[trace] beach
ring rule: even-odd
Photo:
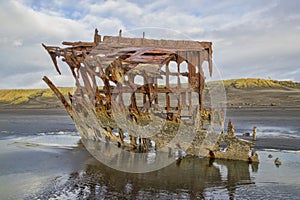
[[[261,87],[247,88],[237,88],[229,85],[225,87],[227,102],[225,109],[225,131],[229,119],[233,123],[236,135],[241,138],[252,141],[252,127],[257,126],[257,139],[253,148],[258,153],[260,164],[237,161],[191,157],[175,160],[170,165],[156,171],[145,173],[127,173],[110,168],[93,157],[83,145],[72,120],[55,97],[48,97],[35,95],[36,91],[31,91],[28,102],[16,104],[7,102],[0,102],[0,199],[298,199],[300,195],[300,188],[299,184],[300,176],[300,93],[299,85],[276,88]],[[274,165],[275,158],[280,158],[281,165]],[[207,95],[203,101],[210,101]],[[251,135],[246,138],[245,133],[249,133]]]
[[[122,198],[129,199],[204,199],[227,199],[231,198],[242,199],[264,198],[275,199],[295,199],[299,198],[300,160],[299,143],[300,139],[299,110],[295,109],[227,109],[227,120],[231,119],[234,123],[237,135],[242,137],[244,132],[251,132],[253,124],[257,126],[257,139],[255,148],[259,155],[260,163],[256,165],[241,161],[213,160],[192,157],[183,159],[157,171],[139,174],[125,173],[110,168],[93,158],[80,142],[80,137],[69,116],[61,109],[1,109],[0,116],[1,131],[0,144],[0,199],[7,199],[118,199]],[[273,161],[279,157],[283,165],[276,166]],[[272,158],[268,158],[271,153]],[[244,139],[253,139],[249,137]]]

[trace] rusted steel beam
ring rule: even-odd
[[[61,75],[61,73],[58,66],[56,58],[57,56],[57,48],[59,47],[53,47],[47,46],[43,44],[41,45],[46,49],[50,56],[52,60],[52,62],[53,62],[57,72]]]
[[[76,48],[81,47],[94,47],[95,45],[95,43],[93,42],[71,42],[63,41],[62,44],[67,46],[78,47]]]
[[[154,90],[153,91],[155,95],[154,99],[156,106],[158,103],[158,82],[157,78],[154,78]]]
[[[184,109],[186,109],[186,91],[185,91],[181,93],[181,97],[182,107]]]
[[[43,78],[44,82],[48,85],[55,94],[60,101],[61,101],[69,115],[72,117],[73,115],[72,109],[71,105],[70,105],[62,94],[51,81],[48,77],[44,76]]]

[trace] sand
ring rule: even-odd
[[[261,88],[243,89],[229,88],[226,90],[227,100],[227,106],[230,108],[287,108],[300,108],[300,90],[299,86],[294,88]]]

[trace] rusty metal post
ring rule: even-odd
[[[182,108],[185,109],[186,109],[186,105],[187,107],[186,102],[186,92],[182,92],[181,95],[181,97],[182,101],[181,99],[182,104]]]
[[[253,140],[256,141],[257,137],[256,138],[257,131],[257,127],[255,125],[253,128]]]
[[[65,98],[62,94],[55,86],[50,80],[48,77],[44,76],[43,79],[45,82],[51,89],[55,94],[60,101],[61,101],[69,115],[72,117],[73,115],[72,109],[71,105],[67,102]]]
[[[154,78],[154,89],[153,93],[154,91],[154,97],[155,103],[157,106],[158,102],[158,82],[157,78]]]
[[[195,53],[197,54],[197,59],[198,75],[198,88],[199,86],[198,90],[199,89],[198,93],[199,107],[199,113],[201,113],[202,109],[202,86],[203,88],[201,81],[202,76],[201,78],[202,73],[201,75],[202,69],[202,61],[200,52]]]

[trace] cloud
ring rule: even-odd
[[[299,30],[294,26],[300,22],[300,18],[296,11],[294,12],[287,12],[283,18],[281,9],[286,10],[290,7],[283,2],[278,2],[278,3],[267,6],[262,9],[247,13],[241,16],[241,21],[231,22],[229,26],[225,26],[220,30],[211,33],[213,37],[221,39],[221,42],[216,44],[215,51],[218,51],[216,61],[224,66],[224,77],[229,77],[231,72],[236,77],[240,76],[249,77],[265,77],[265,78],[271,74],[273,78],[282,79],[291,79],[299,81],[299,60],[297,54],[300,54]],[[292,72],[296,72],[297,76],[289,76]],[[230,71],[225,70],[230,68]]]
[[[1,39],[0,37],[0,47],[3,46],[13,46],[17,47],[22,46],[23,43],[22,40],[13,38],[6,37],[2,37]]]
[[[47,1],[21,0],[0,1],[0,15],[1,23],[0,40],[1,60],[0,88],[45,87],[40,78],[44,75],[48,75],[62,85],[72,84],[72,78],[64,77],[60,80],[54,70],[49,57],[40,44],[59,45],[63,41],[91,41],[93,37],[93,29],[98,27],[101,35],[117,35],[119,29],[123,29],[123,33],[131,36],[140,37],[144,29],[147,37],[202,40],[212,41],[214,50],[214,61],[219,68],[224,79],[242,77],[261,77],[266,78],[270,76],[277,79],[291,79],[300,81],[299,61],[300,47],[300,16],[299,12],[300,2],[295,0],[287,1],[277,0],[265,1],[255,0],[244,3],[235,0],[221,1],[201,1],[191,0],[187,1],[171,0],[151,1],[119,0],[105,1],[83,0],[79,1],[71,0],[61,1],[57,0]],[[65,71],[64,75],[70,74],[66,66]]]
[[[52,64],[47,54],[41,45],[42,41],[48,44],[55,44],[59,45],[63,40],[79,40],[83,39],[89,35],[92,36],[92,31],[87,31],[85,25],[74,20],[61,17],[58,15],[48,15],[39,11],[36,11],[16,1],[2,1],[0,7],[0,19],[2,19],[0,37],[0,48],[1,52],[0,59],[1,63],[0,82],[1,80],[0,88],[7,88],[34,87],[36,86],[43,87],[41,79],[46,72],[53,76],[53,73],[49,73]]]

